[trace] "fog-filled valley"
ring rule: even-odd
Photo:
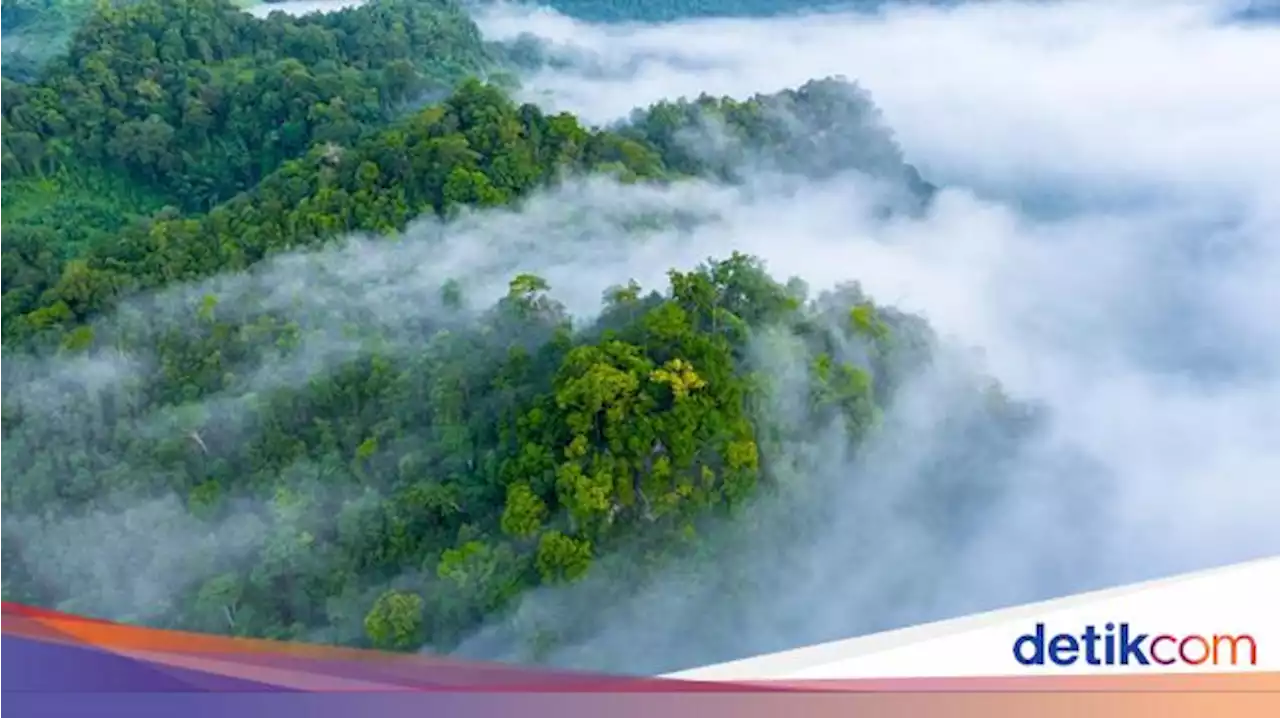
[[[142,0],[74,15],[70,5],[5,6],[34,27],[63,22],[67,49],[4,74],[3,542],[5,599],[160,627],[651,675],[1274,554],[1280,551],[1280,280],[1280,84],[1280,32],[1266,4],[1217,0],[895,3],[570,2],[543,6],[425,0],[238,5],[220,0]]]

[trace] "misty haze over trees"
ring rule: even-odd
[[[604,43],[611,26],[579,24],[560,15],[534,22],[517,9],[434,0],[378,0],[328,13],[252,15],[231,0],[138,0],[129,3],[5,2],[5,41],[67,36],[57,55],[5,57],[3,96],[4,599],[165,628],[643,672],[669,670],[975,608],[1135,576],[1126,564],[1078,569],[1109,540],[1103,501],[1126,475],[1117,453],[1061,429],[1083,424],[1060,395],[1012,371],[1018,391],[954,330],[872,288],[909,264],[885,258],[929,234],[934,254],[973,268],[998,255],[1031,272],[1064,264],[969,246],[978,200],[946,194],[955,173],[941,152],[936,178],[894,128],[854,67],[793,74],[735,88],[658,91],[655,75],[700,78],[699,58],[680,59],[681,25],[634,26]],[[586,23],[742,16],[741,32],[805,21],[770,17],[826,4],[767,1],[634,3],[557,0],[549,6]],[[1009,559],[1009,575],[987,582],[976,568],[1010,545],[999,517],[1016,515],[1087,537]],[[740,627],[795,615],[813,594],[848,594],[856,578],[855,606],[751,634]],[[901,9],[903,16],[831,15],[847,23],[946,22],[945,11]],[[683,45],[713,68],[734,53],[730,25],[704,47]],[[1206,561],[1276,547],[1276,532],[1245,521],[1255,543],[1229,546]],[[1008,335],[993,332],[996,363],[1010,355]],[[934,117],[952,133],[970,131],[964,117]],[[924,308],[966,305],[963,291]],[[1010,333],[1024,321],[1007,314],[995,322]],[[922,281],[940,293],[950,289],[940,274]],[[938,598],[940,586],[960,586],[954,602]],[[1249,484],[1260,509],[1276,502]],[[1276,455],[1250,447],[1259,467]],[[1048,328],[1058,305],[1035,314]],[[1007,227],[983,218],[989,237]]]

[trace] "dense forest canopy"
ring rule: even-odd
[[[497,301],[473,293],[466,275],[412,286],[411,301],[391,311],[389,277],[343,282],[299,269],[350,255],[356,267],[376,254],[340,254],[354,246],[418,248],[404,268],[432,262],[427,247],[469,212],[518,207],[530,197],[591,175],[627,186],[741,181],[747,167],[814,177],[857,171],[893,186],[886,211],[917,211],[934,191],[904,159],[864,92],[838,77],[755,98],[672,98],[607,129],[517,102],[483,78],[502,63],[452,0],[386,0],[331,14],[255,19],[225,0],[144,0],[124,6],[98,5],[61,55],[30,81],[4,80],[3,422],[4,594],[9,599],[169,627],[394,649],[449,648],[533,587],[578,581],[607,556],[629,555],[618,585],[639,582],[673,557],[708,551],[703,529],[795,478],[781,448],[791,439],[837,424],[852,452],[876,430],[904,379],[928,363],[935,343],[924,322],[873,302],[854,284],[815,296],[741,253],[670,271],[667,286],[620,285],[609,291],[599,316],[572,316],[542,276],[516,272]],[[803,374],[800,414],[780,424],[765,407],[779,388],[760,346],[782,345]],[[1015,436],[1026,417],[987,382],[974,378],[978,424]],[[672,218],[633,217],[615,227],[609,241],[679,224]],[[138,569],[88,559],[76,543],[89,534]],[[731,141],[708,153],[699,135],[712,130]]]
[[[205,209],[255,185],[263,176],[316,142],[348,143],[389,120],[396,107],[432,88],[448,88],[460,78],[482,71],[488,62],[477,30],[462,10],[448,1],[385,2],[339,12],[295,17],[275,13],[262,20],[245,14],[227,0],[177,0],[99,9],[77,32],[66,55],[47,65],[36,84],[5,84],[4,172],[55,172],[70,159],[108,164],[128,172],[135,181],[173,197],[185,210]]]
[[[103,244],[110,253],[116,231],[163,208],[175,216],[201,212],[254,187],[286,161],[295,159],[317,144],[337,148],[360,141],[429,98],[442,96],[463,78],[486,73],[492,62],[475,26],[458,6],[448,1],[388,2],[341,12],[294,17],[279,13],[258,20],[225,0],[144,1],[117,6],[102,4],[74,36],[66,53],[48,62],[32,82],[3,81],[3,218],[5,234],[5,318],[29,306],[23,297],[43,292],[48,275],[57,276],[66,262]]]

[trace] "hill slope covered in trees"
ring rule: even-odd
[[[185,212],[203,211],[252,187],[282,164],[317,143],[348,144],[382,128],[423,95],[443,95],[462,78],[486,72],[493,64],[472,21],[450,0],[411,2],[393,0],[337,13],[255,19],[226,0],[145,0],[119,7],[103,6],[85,20],[64,55],[51,59],[32,82],[3,81],[4,230],[12,245],[40,245],[48,263],[67,260],[137,218],[170,204]]]
[[[510,100],[501,88],[471,78],[426,108],[400,111],[452,78],[491,67],[478,33],[449,3],[391,0],[334,15],[256,20],[217,0],[149,1],[94,16],[36,83],[5,83],[5,197],[45,205],[6,216],[4,259],[4,589],[6,598],[170,627],[399,649],[448,648],[534,587],[577,581],[608,555],[631,554],[619,585],[638,582],[674,557],[707,550],[701,530],[789,478],[779,447],[791,438],[837,422],[852,448],[874,432],[902,380],[929,360],[932,338],[922,321],[875,304],[853,285],[812,298],[801,282],[776,280],[753,258],[735,254],[669,272],[667,287],[615,286],[599,316],[572,316],[541,276],[515,272],[497,301],[449,270],[440,237],[560,187],[605,175],[621,186],[660,188],[696,178],[737,183],[748,166],[816,177],[855,169],[898,184],[916,209],[933,191],[907,163],[857,87],[834,78],[768,97],[684,99],[646,108],[618,127],[599,129]],[[778,388],[758,348],[783,345],[805,375],[801,417],[780,425],[764,407]],[[586,241],[630,241],[678,219],[633,216]],[[1013,429],[1021,414],[977,380],[990,426]],[[713,125],[734,140],[718,153],[701,152],[697,133]]]

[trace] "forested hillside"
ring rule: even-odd
[[[261,20],[243,13],[226,0],[168,0],[101,8],[78,30],[66,55],[52,62],[34,85],[5,84],[4,173],[50,174],[72,160],[120,167],[143,186],[170,196],[186,209],[204,209],[252,186],[282,163],[317,142],[347,143],[386,123],[401,104],[432,87],[447,89],[458,79],[484,70],[487,61],[478,32],[462,10],[447,0],[410,2],[394,0],[336,13],[290,17],[278,13]]]
[[[344,12],[295,18],[279,14],[261,20],[244,13],[228,0],[146,0],[117,7],[105,5],[84,21],[65,55],[50,60],[33,82],[3,81],[3,197],[5,252],[37,253],[36,263],[54,268],[110,236],[130,221],[171,204],[183,212],[203,211],[252,187],[285,162],[318,143],[350,144],[382,128],[425,94],[442,95],[463,78],[482,72],[491,64],[474,23],[450,0],[389,1]]]
[[[854,169],[886,182],[897,191],[885,199],[899,209],[918,210],[927,204],[936,191],[905,158],[868,94],[842,77],[811,81],[798,88],[741,100],[707,95],[662,102],[634,112],[630,120],[618,129],[624,135],[656,145],[669,169],[688,175],[711,176],[732,182],[741,179],[743,172],[766,169],[821,179]]]
[[[65,333],[114,304],[117,298],[168,284],[246,268],[271,253],[308,245],[354,230],[395,231],[423,212],[447,217],[455,204],[501,205],[559,178],[566,171],[612,171],[628,179],[657,179],[717,173],[732,174],[733,163],[749,157],[787,157],[783,170],[854,168],[891,175],[911,191],[914,202],[926,201],[931,190],[903,160],[891,140],[873,121],[853,87],[836,79],[809,84],[799,92],[743,103],[703,98],[706,114],[695,114],[696,103],[663,104],[636,116],[636,123],[614,132],[585,129],[569,114],[547,116],[533,105],[516,106],[497,88],[470,81],[442,104],[420,112],[348,148],[335,142],[317,143],[306,156],[290,161],[254,188],[201,215],[184,216],[173,210],[131,225],[107,242],[98,242],[72,260],[53,252],[64,241],[54,228],[38,226],[11,232],[5,251],[4,288],[5,338],[41,338],[75,347],[85,340],[83,332]],[[694,116],[700,123],[718,121],[744,139],[733,155],[700,160],[684,131],[695,125]],[[778,109],[781,99],[791,106],[787,117],[801,123],[784,132]],[[844,112],[824,112],[822,107],[842,107],[837,98],[856,103]],[[813,132],[822,129],[823,141],[813,145]],[[800,161],[821,156],[825,164]]]
[[[929,360],[932,337],[921,321],[875,304],[854,285],[816,297],[739,253],[671,271],[667,287],[617,286],[599,317],[571,317],[541,276],[515,273],[505,297],[491,305],[473,297],[465,275],[414,289],[412,310],[380,303],[390,279],[370,275],[349,284],[301,273],[297,251],[321,263],[359,231],[375,246],[427,246],[466,209],[517,208],[533,194],[591,175],[662,186],[698,177],[735,183],[749,165],[819,177],[854,169],[898,183],[917,208],[934,190],[906,163],[866,97],[845,80],[828,79],[770,97],[672,99],[607,130],[512,101],[500,88],[470,77],[438,101],[432,91],[491,67],[481,39],[464,14],[446,0],[390,0],[335,14],[256,20],[221,0],[149,0],[122,8],[104,8],[77,33],[69,52],[30,84],[4,84],[4,592],[7,599],[194,630],[404,649],[449,647],[531,588],[580,580],[602,556],[637,552],[621,580],[639,582],[674,556],[705,550],[700,529],[789,475],[778,448],[790,438],[837,422],[855,449],[875,428],[903,378]],[[778,388],[758,349],[784,345],[806,376],[800,418],[780,426],[763,406]],[[700,152],[697,132],[714,124],[735,140],[721,153]],[[986,410],[996,425],[1014,414],[996,391]],[[120,564],[94,559],[85,542],[112,549]],[[374,275],[397,268],[356,253]],[[644,222],[613,228],[623,242]]]

